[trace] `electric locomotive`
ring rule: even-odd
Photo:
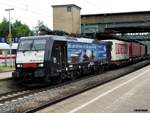
[[[77,38],[65,36],[47,35],[45,36],[38,36],[26,37],[22,37],[19,42],[16,57],[16,69],[12,74],[13,78],[17,80],[30,81],[43,81],[49,82],[60,81],[64,79],[69,78],[73,79],[78,76],[103,70],[103,69],[108,67],[111,61],[111,47],[109,43],[105,42],[97,41],[93,39],[81,38]]]

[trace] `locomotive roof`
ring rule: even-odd
[[[98,42],[94,39],[90,39],[82,37],[80,38],[76,37],[64,36],[50,35],[45,35],[41,36],[35,36],[23,37],[20,39],[37,39],[46,38],[50,38],[54,40],[61,41],[74,42],[78,42],[89,43]],[[101,41],[102,43],[104,42],[102,41]]]

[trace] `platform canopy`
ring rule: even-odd
[[[115,33],[111,32],[111,33],[106,32],[104,33],[97,33],[95,34],[97,39],[99,40],[110,39],[119,39],[127,41],[135,42],[139,42],[145,44],[146,45],[150,45],[150,32],[140,33]]]
[[[131,26],[127,26],[129,27],[119,27],[105,28],[106,33],[107,32],[120,33],[144,33],[142,32],[146,33],[144,32],[150,32],[150,26],[133,26],[135,27]]]

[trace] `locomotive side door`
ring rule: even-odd
[[[66,44],[66,42],[64,42],[56,41],[55,43],[54,41],[53,50],[53,57],[52,55],[53,60],[52,58],[54,65],[55,63],[56,68],[58,69],[62,69],[66,67],[67,63],[67,54],[66,47],[67,49]]]

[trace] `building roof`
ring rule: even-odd
[[[132,14],[130,15],[137,14],[150,14],[150,11],[136,11],[134,12],[124,12],[110,13],[96,14],[85,14],[81,15],[81,17],[85,17],[96,16],[107,16],[120,15],[125,15],[125,14],[129,15]]]
[[[65,4],[63,5],[52,5],[52,7],[64,7],[69,6],[73,6],[79,9],[80,9],[82,8],[74,4]]]
[[[2,50],[6,50],[10,49],[10,45],[6,43],[0,43],[0,49]],[[11,49],[17,49],[18,43],[13,43],[11,47]]]

